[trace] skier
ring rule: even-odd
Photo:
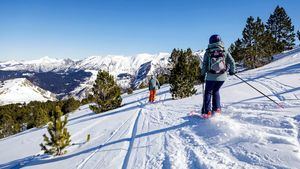
[[[160,85],[158,80],[156,79],[155,79],[154,75],[151,75],[149,82],[149,93],[150,91],[149,98],[149,102],[154,102],[156,94],[156,90],[160,89]]]
[[[236,71],[235,62],[229,52],[225,51],[223,42],[221,40],[220,36],[215,34],[210,37],[208,47],[205,52],[202,64],[201,74],[200,81],[204,83],[205,81],[205,89],[203,101],[202,114],[202,118],[207,118],[211,117],[215,113],[221,113],[221,109],[219,89],[220,89],[227,77],[227,66],[229,66],[229,75],[234,75]],[[211,96],[212,98],[212,108],[211,105]]]

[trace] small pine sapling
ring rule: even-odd
[[[45,144],[42,143],[40,144],[41,148],[45,153],[57,156],[57,155],[61,155],[66,153],[68,151],[64,150],[67,146],[69,146],[71,141],[69,132],[67,130],[66,125],[68,121],[66,116],[65,115],[63,122],[61,119],[63,113],[62,112],[58,106],[57,106],[55,110],[52,113],[51,119],[48,125],[47,129],[50,136],[50,138],[45,134],[43,135]]]

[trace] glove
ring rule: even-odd
[[[204,83],[205,81],[205,76],[203,75],[201,75],[199,80],[200,80],[201,83]]]
[[[229,72],[230,77],[231,76],[237,74],[234,72]]]

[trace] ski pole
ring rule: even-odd
[[[205,86],[204,88],[205,82],[203,82],[202,85],[202,92],[203,100],[203,104],[201,112],[202,114],[205,110],[205,101],[204,103],[205,95]]]
[[[259,90],[250,84],[246,81],[240,77],[238,75],[234,74],[236,77],[251,87],[264,96],[273,102],[277,105],[282,108],[285,108],[280,104],[278,103],[274,100]]]

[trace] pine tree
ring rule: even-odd
[[[277,51],[276,40],[272,35],[269,30],[265,30],[261,37],[260,41],[260,45],[259,48],[261,49],[261,53],[260,54],[263,59],[264,60],[261,60],[262,65],[267,64],[271,62],[272,58],[273,55],[278,53]]]
[[[169,58],[169,66],[171,70],[177,62],[179,57],[181,53],[179,52],[182,52],[178,49],[176,49],[174,48]]]
[[[158,74],[157,79],[158,80],[160,85],[162,86],[164,84],[168,83],[169,79],[169,75],[167,74]]]
[[[244,58],[243,45],[242,41],[240,40],[242,39],[237,38],[239,39],[232,44],[231,45],[229,49],[229,50],[231,54],[237,63],[238,62],[242,62]]]
[[[108,72],[100,70],[98,73],[97,78],[93,87],[93,91],[96,102],[96,105],[94,105],[90,106],[90,109],[96,113],[99,113],[120,107],[122,101],[121,94],[121,90],[120,88],[115,81],[113,76],[108,73]]]
[[[256,30],[255,21],[253,17],[251,15],[247,20],[246,25],[244,29],[242,34],[243,36],[242,42],[243,42],[245,48],[244,53],[245,51],[245,65],[248,67],[253,68],[257,67],[255,65],[257,54],[256,50],[257,48],[255,37],[257,37],[258,32],[257,34]]]
[[[133,93],[133,89],[131,88],[127,88],[126,91],[127,94],[132,94]]]
[[[141,83],[138,88],[141,89],[147,88],[148,86],[145,81]]]
[[[65,101],[64,105],[62,106],[62,110],[65,114],[71,112],[72,112],[79,108],[80,104],[80,101],[76,100],[72,97]]]
[[[95,102],[95,99],[93,95],[91,94],[89,94],[86,98],[82,99],[81,104],[82,105],[90,103]]]
[[[4,114],[1,114],[0,123],[0,138],[3,138],[13,134],[16,133],[15,124],[14,120],[13,119],[10,114],[6,113],[2,113]]]
[[[199,63],[200,65],[199,59],[195,56],[192,53],[191,49],[187,49],[186,51],[180,50],[173,50],[173,56],[178,56],[178,58],[176,59],[169,59],[174,62],[170,64],[174,65],[172,69],[171,68],[171,73],[169,81],[170,85],[170,91],[172,94],[173,99],[182,98],[188,97],[196,93],[196,88],[195,90],[194,85],[196,81],[199,76],[200,68]]]
[[[300,31],[298,29],[297,34],[298,39],[300,42]]]
[[[289,49],[294,47],[295,38],[294,27],[292,24],[291,18],[288,16],[284,8],[282,7],[277,6],[273,13],[274,14],[271,14],[267,22],[266,28],[269,30],[272,35],[276,40],[276,44],[277,48],[276,47],[277,52],[281,52],[287,48]]]
[[[259,17],[258,16],[256,20],[251,16],[247,19],[247,22],[242,34],[243,34],[242,45],[240,46],[243,46],[242,53],[243,58],[245,66],[249,68],[254,68],[259,67],[270,62],[270,56],[275,53],[274,52],[274,46],[272,42],[275,42],[275,40],[268,31],[265,30],[265,26]]]
[[[43,135],[45,144],[41,143],[40,145],[42,150],[46,153],[54,155],[61,155],[66,153],[68,151],[63,151],[70,143],[71,142],[69,133],[67,130],[66,125],[68,121],[66,115],[63,121],[61,119],[63,113],[57,105],[56,109],[54,109],[56,110],[52,112],[51,120],[49,124],[47,129],[50,136],[50,138],[45,134]]]
[[[48,112],[42,109],[42,108],[38,108],[34,110],[33,114],[34,126],[37,127],[41,127],[45,125],[49,121]]]

